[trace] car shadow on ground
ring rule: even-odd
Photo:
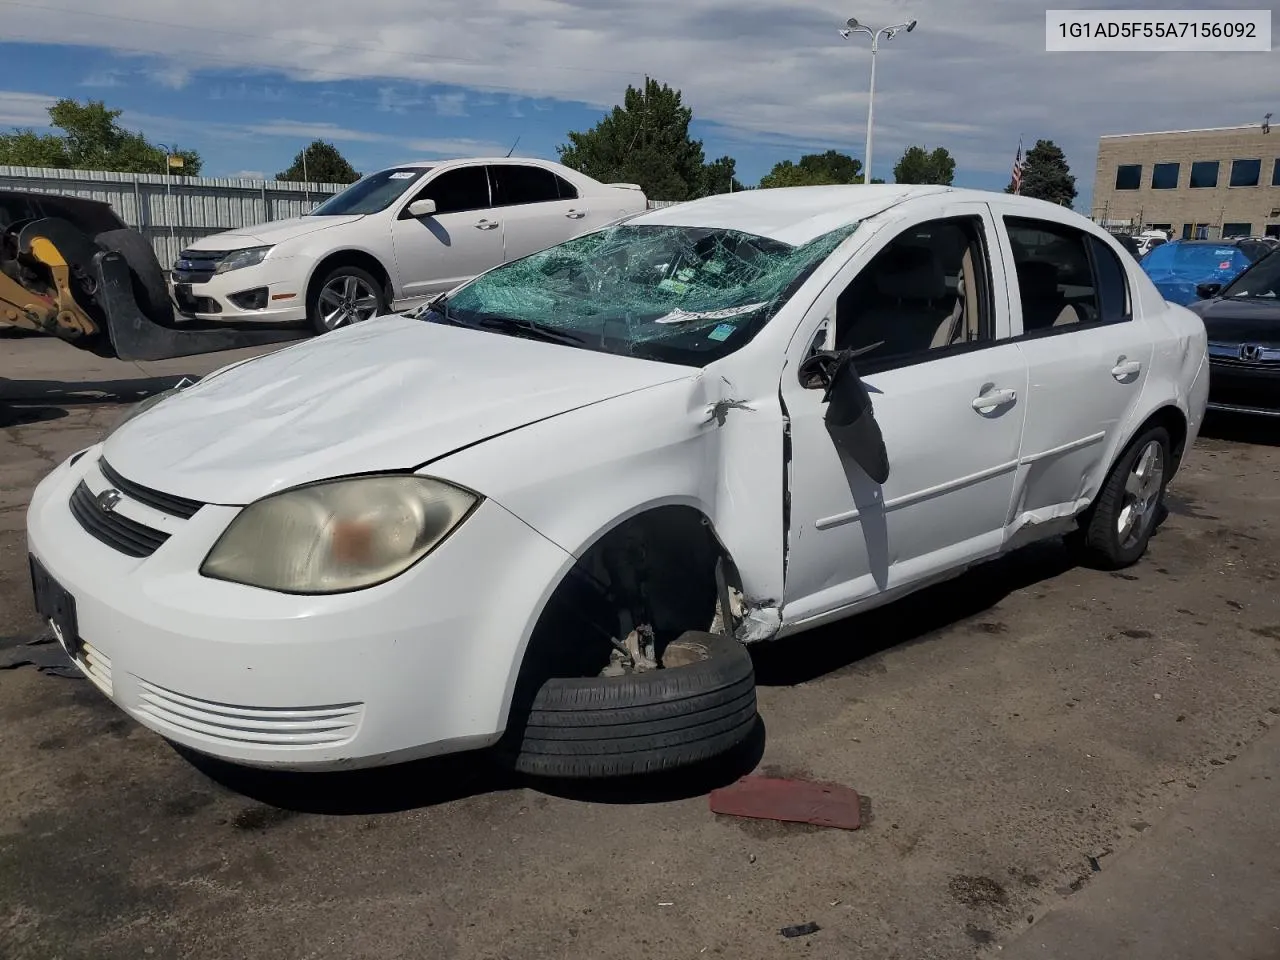
[[[0,378],[0,428],[22,426],[61,419],[68,415],[68,406],[133,404],[172,387],[184,379],[184,374],[98,381],[27,380]],[[196,380],[195,375],[187,375],[185,379]]]
[[[393,813],[439,805],[483,794],[525,789],[577,802],[615,804],[647,804],[671,802],[704,795],[753,771],[762,759],[766,736],[763,719],[759,721],[743,747],[713,762],[682,770],[610,780],[578,781],[526,777],[508,770],[489,753],[462,754],[360,771],[320,773],[291,773],[240,767],[172,745],[174,750],[203,774],[225,789],[271,806],[303,813],[345,816]]]
[[[1206,416],[1199,435],[1204,438],[1231,442],[1272,446],[1280,446],[1280,417],[1271,417],[1244,415],[1210,411]]]
[[[1077,564],[1061,537],[1029,545],[977,567],[953,579],[917,592],[895,602],[835,623],[753,648],[757,686],[790,686],[807,682],[866,661],[887,650],[925,640],[935,632],[984,613],[1012,593],[1063,574]]]

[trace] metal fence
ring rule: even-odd
[[[183,247],[200,238],[234,228],[303,215],[326,198],[345,188],[343,184],[187,177],[27,167],[0,165],[0,188],[78,196],[108,202],[128,225],[137,229],[150,240],[163,267],[169,268]]]
[[[128,225],[139,230],[151,243],[163,268],[168,270],[178,256],[179,251],[197,239],[235,228],[304,215],[326,198],[346,188],[345,184],[189,177],[59,169],[0,165],[0,188],[77,196],[107,202]],[[674,205],[676,201],[649,200],[650,209]]]

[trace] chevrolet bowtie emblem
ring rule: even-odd
[[[120,492],[114,489],[109,488],[100,492],[95,498],[97,505],[102,512],[107,513],[112,512],[120,501],[121,497]]]

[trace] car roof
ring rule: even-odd
[[[649,211],[628,220],[627,225],[662,225],[732,230],[765,237],[798,246],[834,230],[873,216],[899,203],[921,197],[947,194],[955,199],[999,200],[1027,208],[1028,217],[1051,210],[1061,215],[1069,209],[1045,201],[990,191],[971,190],[935,185],[885,184],[852,184],[790,187],[749,190],[707,197]]]

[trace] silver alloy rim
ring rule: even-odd
[[[327,283],[320,292],[318,305],[322,323],[327,331],[369,319],[377,312],[379,305],[376,291],[359,277],[348,275],[337,277]]]
[[[1154,513],[1161,493],[1164,476],[1164,450],[1162,444],[1153,440],[1146,444],[1137,458],[1126,480],[1122,504],[1117,520],[1117,531],[1122,548],[1128,548],[1138,541],[1145,532]]]

